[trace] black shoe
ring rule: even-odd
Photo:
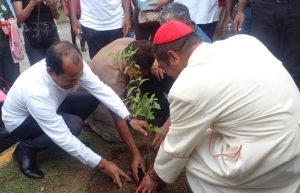
[[[30,178],[34,178],[37,179],[42,178],[44,177],[44,173],[37,167],[36,162],[35,163],[36,152],[30,152],[23,149],[18,146],[17,146],[12,156],[15,161],[18,162],[19,168],[22,173],[26,176]]]
[[[84,52],[86,52],[86,48],[85,47],[81,47],[81,51]]]

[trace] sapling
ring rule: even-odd
[[[161,108],[158,102],[158,100],[153,93],[149,98],[149,93],[142,93],[141,88],[142,84],[149,80],[141,77],[140,67],[133,59],[133,55],[137,53],[137,49],[133,51],[132,46],[127,50],[129,51],[118,52],[114,59],[118,62],[119,65],[126,64],[124,71],[124,75],[129,71],[130,76],[129,78],[129,82],[126,89],[127,91],[126,96],[124,102],[127,106],[130,112],[137,118],[145,120],[149,125],[150,129],[150,134],[151,136],[151,131],[156,132],[163,132],[157,125],[149,124],[149,122],[155,119],[155,114],[154,110],[160,110]],[[149,159],[149,166],[151,166],[151,158],[154,154],[150,150],[150,141],[148,141],[148,155],[143,157],[145,159]],[[109,52],[108,55],[112,56],[116,55],[112,52]]]

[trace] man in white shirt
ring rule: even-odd
[[[300,188],[300,97],[297,86],[280,61],[275,58],[262,43],[253,37],[246,35],[237,35],[228,39],[210,44],[201,41],[186,24],[176,21],[170,21],[159,28],[155,36],[153,50],[158,63],[171,76],[176,80],[169,93],[171,125],[168,133],[161,146],[152,169],[147,174],[142,187],[142,193],[153,192],[158,185],[160,179],[169,183],[173,183],[184,168],[190,186],[193,192],[202,193],[237,193],[241,192],[250,193],[261,192],[268,193],[299,192]],[[244,60],[250,51],[255,57]],[[234,60],[229,56],[232,52],[236,53]]]
[[[71,12],[72,27],[75,34],[81,39],[81,35],[83,34],[88,44],[90,57],[91,59],[97,54],[99,50],[113,41],[117,39],[127,35],[131,28],[131,17],[130,12],[131,0],[81,0],[81,7],[82,11],[80,20],[80,24],[76,17],[76,12],[77,0],[70,0]]]
[[[98,167],[112,178],[121,186],[119,175],[129,179],[127,175],[123,172],[114,164],[102,158],[79,141],[76,137],[80,132],[82,128],[83,122],[96,108],[100,101],[116,114],[126,121],[132,128],[146,135],[148,135],[144,129],[148,126],[146,122],[134,118],[128,111],[124,104],[115,92],[108,86],[101,82],[97,76],[92,72],[90,68],[82,59],[79,49],[75,46],[68,42],[59,42],[50,47],[46,54],[46,58],[33,66],[21,74],[9,92],[4,103],[2,110],[2,116],[6,129],[14,136],[21,139],[13,155],[14,159],[19,163],[19,167],[22,173],[28,177],[35,178],[42,178],[45,174],[36,166],[35,159],[37,152],[50,147],[56,147],[58,146],[84,163],[94,167]],[[88,92],[72,92],[73,88],[79,83]]]

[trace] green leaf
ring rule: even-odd
[[[138,108],[135,113],[135,116],[139,116],[142,110],[142,108]]]
[[[150,79],[142,79],[139,83],[139,87],[146,81]]]
[[[127,96],[130,96],[132,92],[133,91],[138,87],[134,86],[130,88],[127,92]]]
[[[110,51],[108,51],[107,55],[109,56],[113,56],[114,54],[114,52]]]
[[[157,110],[161,109],[160,104],[156,102],[154,102],[152,108],[155,109],[159,109]]]
[[[162,129],[157,126],[153,126],[155,127],[151,127],[150,130],[158,133],[162,133],[164,131]]]

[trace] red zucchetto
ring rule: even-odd
[[[186,24],[182,22],[178,21],[168,21],[159,28],[156,33],[154,39],[153,44],[157,44],[155,45],[167,43],[178,39],[187,35],[193,33],[193,30]]]

